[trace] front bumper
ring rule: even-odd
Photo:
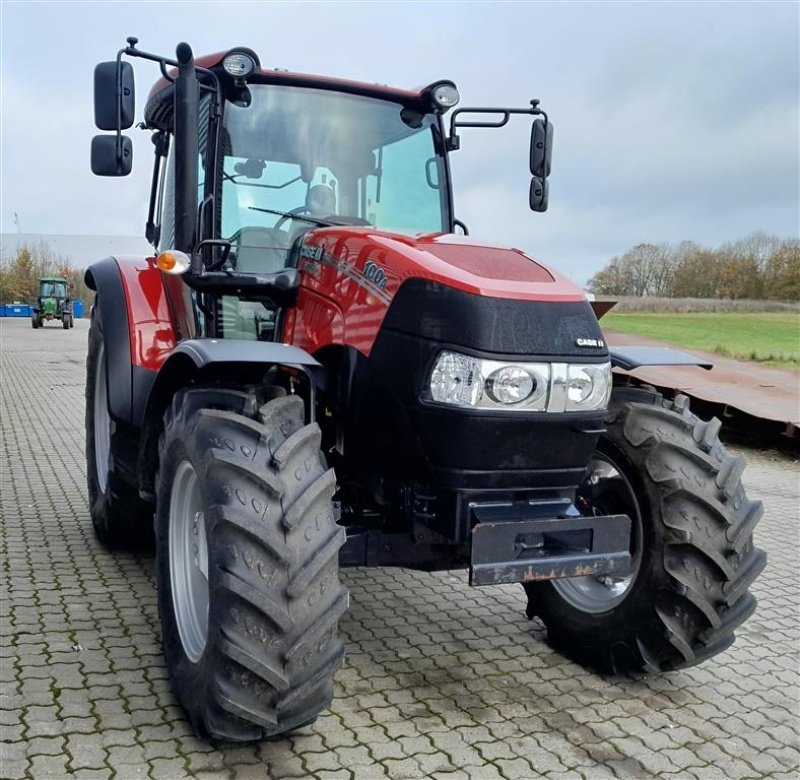
[[[565,516],[562,510],[568,502],[556,500],[549,502],[476,505],[472,507],[472,513],[477,522],[472,528],[470,585],[490,585],[515,582],[529,582],[577,576],[594,576],[623,573],[631,568],[630,545],[631,519],[626,515],[590,516]]]

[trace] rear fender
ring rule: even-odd
[[[298,382],[298,394],[305,399],[310,422],[314,416],[316,388],[323,383],[323,369],[311,355],[297,347],[280,343],[210,339],[191,339],[178,344],[155,375],[140,424],[141,432],[139,459],[137,467],[140,492],[143,498],[154,501],[154,483],[158,460],[158,441],[163,425],[163,415],[178,390],[199,382],[217,382],[228,387],[236,384],[261,383],[269,369],[278,366],[294,369],[303,374],[309,381]]]

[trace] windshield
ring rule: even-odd
[[[252,103],[246,108],[227,103],[223,135],[221,235],[239,246],[258,246],[261,250],[278,249],[283,259],[286,249],[299,232],[322,223],[370,225],[383,229],[410,232],[441,232],[449,230],[443,155],[435,139],[439,132],[436,117],[406,110],[398,103],[326,90],[268,85],[251,85]]]
[[[66,297],[66,285],[64,282],[42,281],[40,287],[40,297]]]

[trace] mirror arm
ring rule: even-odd
[[[166,61],[162,59],[159,63],[161,73],[164,79],[172,83],[175,83],[175,78],[171,76],[167,70],[167,66]]]
[[[460,139],[457,132],[457,128],[465,127],[474,128],[500,128],[505,126],[509,121],[512,114],[542,115],[547,123],[547,116],[545,112],[538,108],[540,101],[536,99],[531,99],[529,108],[522,109],[506,108],[466,107],[454,110],[450,117],[450,129],[446,144],[448,151],[454,151],[460,149]],[[500,115],[500,118],[494,121],[458,121],[457,117],[464,113],[472,113]]]

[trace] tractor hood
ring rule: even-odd
[[[596,322],[583,292],[572,282],[517,249],[478,242],[469,237],[446,234],[408,235],[367,227],[323,227],[306,233],[301,244],[294,245],[292,261],[301,270],[301,285],[297,305],[287,308],[284,339],[313,353],[328,344],[341,344],[354,347],[367,356],[387,316],[400,329],[436,331],[441,339],[458,343],[458,330],[481,328],[494,332],[498,326],[543,334],[555,328],[562,331],[566,340],[590,337],[602,345]],[[519,343],[507,352],[549,354],[550,347],[568,355],[567,346],[548,336],[550,344]],[[561,327],[562,320],[577,326],[579,331],[573,338],[570,328]],[[408,319],[424,319],[428,325],[410,325]],[[499,344],[489,351],[501,351]],[[406,323],[398,326],[398,317]]]
[[[309,233],[303,244],[299,267],[318,256],[329,260],[353,277],[361,276],[381,291],[381,298],[391,299],[404,282],[412,278],[426,279],[476,295],[517,300],[560,301],[583,301],[586,297],[577,285],[518,249],[477,241],[470,237],[439,233],[410,235],[367,228],[322,228]]]

